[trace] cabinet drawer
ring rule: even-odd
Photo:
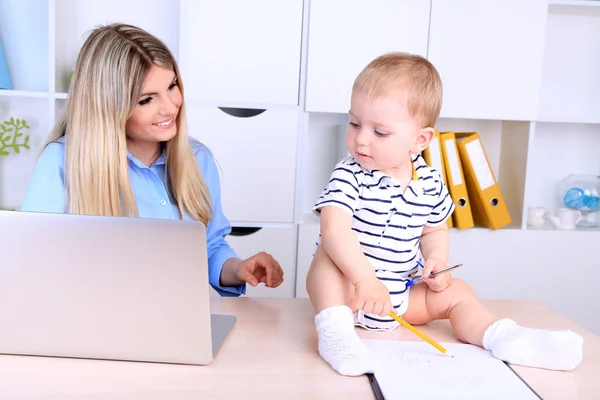
[[[306,106],[306,111],[347,113],[350,106],[351,89],[358,73],[371,61],[376,57],[391,51],[402,51],[427,56],[430,4],[430,0],[376,0],[372,1],[342,0],[328,0],[326,1],[312,1],[310,5]]]
[[[441,117],[450,118],[517,120],[535,120],[537,116],[546,28],[548,0],[514,0],[492,1],[468,0],[432,0],[431,23],[428,58],[438,69],[443,83],[444,95]]]
[[[320,230],[320,226],[319,223],[305,223],[298,226],[298,240],[297,263],[296,267],[297,271],[296,276],[296,297],[301,298],[308,298],[308,294],[306,290],[306,277],[313,258],[313,254]]]
[[[293,226],[289,227],[275,227],[259,228],[257,231],[253,231],[257,228],[233,228],[232,234],[227,237],[227,241],[241,259],[245,259],[250,257],[261,251],[264,251],[272,255],[278,262],[284,271],[284,281],[278,288],[268,288],[263,284],[259,284],[257,287],[247,286],[246,296],[251,297],[266,297],[293,298],[295,292],[296,270],[296,228]]]
[[[293,105],[298,105],[299,70],[300,64],[303,9],[303,0],[218,0],[190,0],[185,2],[183,52],[183,71],[187,92],[190,98],[209,101]]]
[[[212,152],[220,170],[223,210],[228,219],[233,222],[293,222],[298,114],[297,110],[265,110],[223,109],[216,107],[188,105],[188,127],[189,135],[204,143]]]

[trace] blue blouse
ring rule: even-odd
[[[189,139],[212,200],[213,214],[207,226],[207,243],[209,278],[210,285],[222,296],[238,296],[245,293],[246,288],[245,284],[234,286],[220,286],[220,275],[225,260],[238,256],[224,239],[231,231],[230,223],[223,213],[221,203],[220,180],[217,168],[212,154],[206,146],[194,140]],[[23,211],[62,213],[67,213],[64,176],[64,137],[57,142],[49,144],[41,154],[34,168],[21,209]],[[128,153],[129,178],[138,208],[140,217],[175,219],[179,219],[178,206],[170,200],[165,183],[165,164],[166,158],[164,152],[150,168]],[[184,215],[185,220],[191,217]]]

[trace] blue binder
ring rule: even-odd
[[[1,40],[0,42],[0,89],[4,89],[11,90],[13,89],[11,80],[9,74],[8,67]]]

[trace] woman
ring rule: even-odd
[[[274,289],[283,282],[283,270],[271,256],[263,252],[245,260],[239,260],[224,238],[232,229],[221,208],[219,175],[212,155],[208,148],[187,136],[182,80],[174,57],[160,40],[146,32],[131,25],[114,24],[94,29],[83,45],[77,60],[65,108],[36,164],[21,210],[42,212],[180,219],[192,219],[206,224],[210,284],[223,296],[235,296],[245,293],[245,282],[255,286],[261,282]]]

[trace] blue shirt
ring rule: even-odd
[[[238,296],[245,293],[245,284],[229,287],[220,285],[220,274],[225,260],[238,256],[224,239],[231,231],[230,223],[223,213],[221,204],[220,179],[212,153],[205,145],[193,140],[189,140],[212,200],[213,214],[207,225],[207,242],[209,281],[212,287],[223,296]],[[64,176],[64,137],[56,143],[50,143],[41,154],[34,168],[21,209],[25,211],[59,213],[67,213]],[[179,212],[176,204],[171,201],[165,186],[165,164],[166,158],[164,152],[150,168],[128,153],[129,180],[137,203],[140,217],[174,219],[179,219]],[[192,219],[187,215],[183,214],[185,219]]]

